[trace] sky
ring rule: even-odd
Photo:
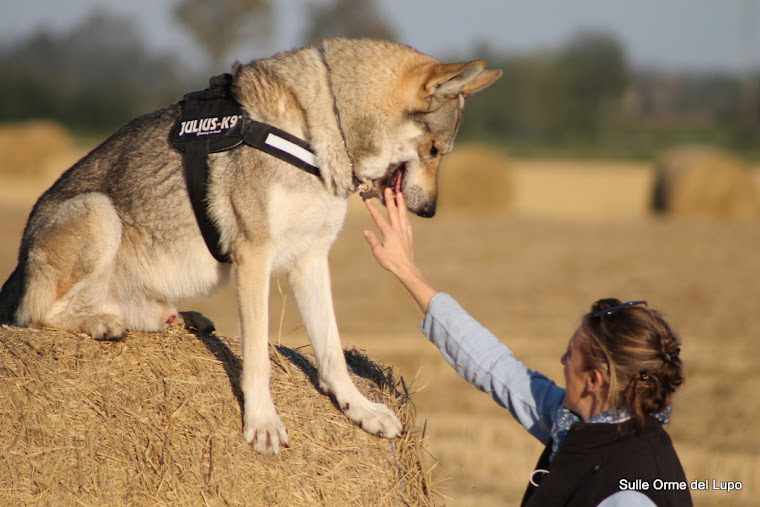
[[[469,55],[473,48],[485,43],[495,50],[519,52],[559,47],[581,29],[602,29],[614,34],[623,44],[632,63],[639,66],[653,66],[667,69],[722,70],[760,69],[760,0],[395,0],[376,0],[376,4],[399,35],[399,40],[433,56]],[[177,0],[4,0],[0,13],[0,42],[6,43],[44,27],[63,31],[78,23],[96,7],[112,13],[124,14],[134,18],[147,46],[159,50],[174,50],[188,65],[204,56],[172,18],[171,11]],[[300,33],[306,22],[303,6],[309,2],[323,2],[328,0],[273,0],[277,7],[275,37],[267,46],[242,46],[232,51],[230,62],[236,60],[247,61],[301,45]]]

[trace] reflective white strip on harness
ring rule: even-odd
[[[290,154],[295,157],[312,166],[317,167],[316,158],[314,154],[307,150],[287,140],[272,133],[268,133],[265,143],[273,147]]]

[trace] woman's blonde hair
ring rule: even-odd
[[[645,301],[633,301],[625,303],[613,298],[599,300],[592,305],[590,312],[584,315],[580,327],[588,339],[581,341],[580,346],[588,369],[597,369],[605,376],[607,402],[612,409],[625,410],[631,414],[634,428],[641,429],[648,415],[664,411],[671,403],[672,395],[684,381],[683,365],[680,355],[680,340],[660,311],[647,307]]]

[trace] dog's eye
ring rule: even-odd
[[[433,157],[436,157],[439,153],[439,151],[437,147],[436,147],[434,143],[431,147],[430,151],[430,155]]]

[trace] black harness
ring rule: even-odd
[[[223,74],[211,78],[208,89],[186,94],[180,103],[182,107],[181,113],[170,134],[170,140],[173,146],[183,153],[183,167],[190,200],[203,237],[209,250],[216,260],[222,263],[231,263],[230,254],[221,250],[219,229],[213,224],[208,212],[208,155],[236,148],[244,144],[254,147],[321,178],[312,147],[303,140],[270,125],[252,120],[247,117],[242,107],[232,95],[232,74]]]

